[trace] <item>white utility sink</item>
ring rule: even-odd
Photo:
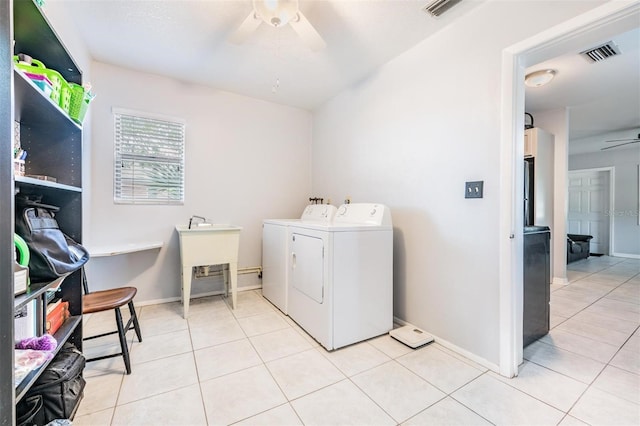
[[[183,305],[184,316],[186,319],[188,315],[193,267],[210,265],[229,264],[228,269],[223,269],[224,279],[226,288],[230,289],[232,298],[232,308],[235,309],[237,298],[237,262],[239,246],[239,235],[242,228],[238,226],[223,224],[212,224],[207,226],[193,225],[189,229],[188,225],[177,225],[176,229],[179,235],[182,270],[182,286],[181,297]]]

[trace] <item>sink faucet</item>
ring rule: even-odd
[[[196,218],[200,219],[204,222],[207,220],[203,217],[195,215],[193,215],[190,219],[188,229],[191,229],[193,219]]]

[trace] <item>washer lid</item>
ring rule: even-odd
[[[351,204],[343,204],[338,209],[334,219],[334,225],[365,225],[387,227],[391,227],[392,223],[390,211],[388,207],[382,204],[370,203],[353,203]]]

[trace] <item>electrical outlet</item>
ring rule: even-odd
[[[483,181],[474,181],[470,182],[466,182],[465,189],[465,198],[483,198]]]
[[[350,204],[351,202],[351,196],[346,196],[344,202],[344,204]]]

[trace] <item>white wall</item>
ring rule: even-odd
[[[390,205],[394,223],[394,315],[425,329],[438,337],[495,365],[499,364],[499,311],[498,262],[499,166],[501,53],[504,48],[589,9],[602,2],[517,2],[491,1],[477,8],[448,27],[382,67],[367,79],[331,100],[314,114],[313,151],[313,192],[339,201],[349,194],[354,202],[369,201]],[[464,181],[485,180],[484,199],[464,199]]]
[[[614,201],[613,222],[613,245],[610,249],[611,255],[626,256],[640,258],[640,226],[638,222],[639,195],[638,180],[640,157],[640,144],[636,144],[611,150],[577,154],[569,156],[569,170],[578,170],[605,167],[614,167]],[[613,134],[606,134],[598,137],[599,141],[619,138]],[[628,132],[634,137],[640,132],[640,128]],[[570,143],[574,144],[589,143],[589,139],[585,141],[577,140]]]
[[[569,111],[565,108],[536,113],[535,118],[536,125],[554,135],[554,173],[553,216],[551,257],[552,271],[552,284],[567,284],[566,263],[566,240],[567,194],[568,146],[569,134]]]
[[[94,258],[89,262],[88,275],[93,289],[130,284],[138,288],[137,301],[155,301],[180,296],[179,244],[174,225],[187,223],[192,214],[204,216],[218,223],[229,223],[242,226],[238,268],[261,266],[262,219],[273,217],[298,217],[310,194],[311,116],[309,112],[166,78],[93,62],[91,73],[96,99],[92,104],[93,126],[91,169],[91,205],[86,214],[91,216],[92,228],[85,238],[89,247],[156,241],[164,242],[163,249],[107,258]],[[113,106],[186,119],[186,151],[185,202],[183,206],[162,206],[116,205],[113,201]],[[239,285],[260,285],[256,275],[239,276]],[[194,282],[194,293],[218,290],[222,287],[200,286]]]

